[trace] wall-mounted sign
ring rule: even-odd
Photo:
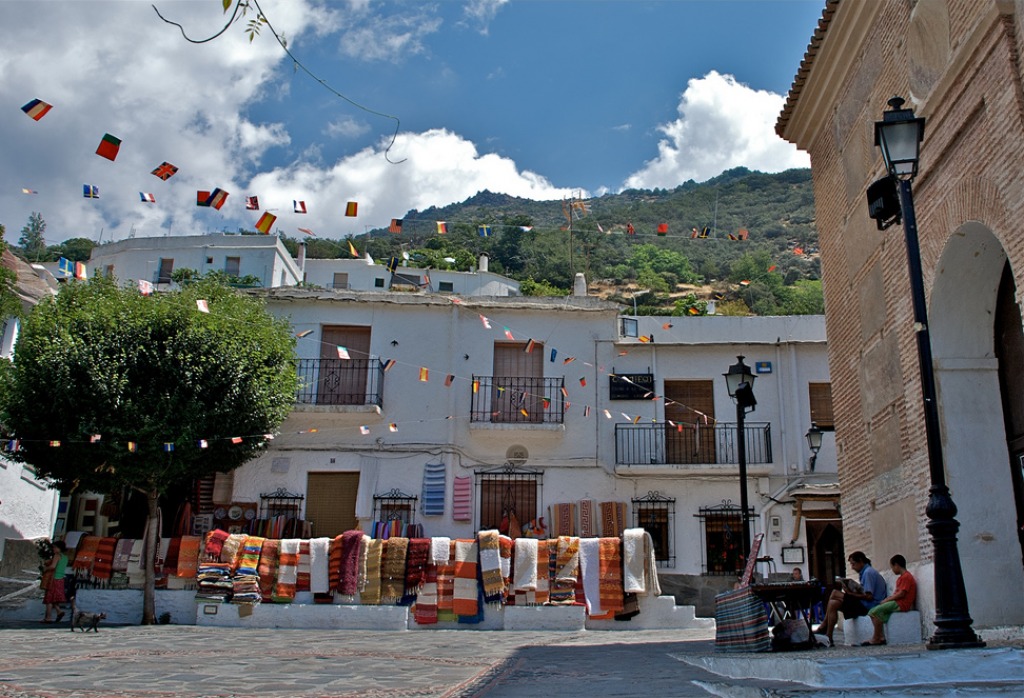
[[[650,373],[610,374],[609,400],[632,400],[649,399],[654,390],[654,376]]]
[[[757,374],[771,374],[773,371],[772,366],[772,362],[768,361],[760,361],[755,363],[755,370]]]

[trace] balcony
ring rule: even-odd
[[[675,471],[718,472],[707,466],[738,465],[737,444],[737,424],[719,422],[708,425],[656,423],[650,424],[617,424],[615,430],[616,464],[633,466],[670,465]],[[772,449],[770,423],[746,422],[744,430],[746,445],[746,458],[748,466],[772,464]]]
[[[327,407],[350,406],[354,408],[369,407],[378,412],[382,406],[384,370],[381,360],[373,359],[299,359],[297,365],[300,387],[296,395],[296,406],[323,406]],[[363,409],[332,410],[333,411],[367,411]]]
[[[471,423],[523,427],[532,426],[549,427],[564,424],[564,378],[485,376],[474,376],[472,383],[471,408]]]

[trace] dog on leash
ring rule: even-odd
[[[107,617],[105,613],[94,613],[83,611],[77,611],[72,618],[71,632],[75,632],[76,627],[81,628],[83,632],[87,632],[91,630],[98,633],[98,626],[99,622]]]

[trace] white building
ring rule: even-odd
[[[389,260],[325,259],[302,259],[300,251],[300,264],[303,268],[305,284],[330,289],[364,291],[407,290],[463,296],[519,296],[519,282],[488,271],[488,255],[481,255],[478,268],[468,272],[403,266],[408,263],[400,259],[393,273],[387,269]]]
[[[231,502],[258,507],[260,516],[294,511],[312,523],[314,535],[333,536],[358,525],[372,531],[373,522],[395,518],[423,525],[423,534],[470,538],[478,529],[498,527],[512,512],[521,525],[544,516],[547,536],[556,533],[555,504],[573,504],[575,535],[585,534],[581,511],[601,517],[602,503],[621,503],[627,526],[644,525],[656,538],[664,588],[702,615],[713,615],[713,594],[732,585],[739,547],[740,495],[736,448],[736,408],[722,376],[741,354],[756,373],[757,410],[745,417],[751,533],[765,533],[759,572],[785,574],[795,565],[824,579],[842,572],[844,562],[831,417],[824,323],[820,316],[768,318],[624,318],[616,305],[588,297],[538,298],[474,297],[280,288],[254,292],[267,298],[269,311],[289,318],[298,336],[298,353],[303,384],[294,411],[264,455],[232,473]],[[443,513],[428,515],[424,510],[426,465],[444,468]],[[467,516],[456,516],[454,478],[469,478],[473,500]],[[813,470],[805,435],[814,420],[827,434]],[[600,535],[601,521],[594,522],[591,535]]]
[[[137,237],[102,245],[93,249],[87,268],[90,277],[97,272],[113,276],[123,281],[148,281],[158,287],[169,287],[173,271],[180,269],[192,269],[202,275],[212,271],[219,271],[233,277],[257,277],[263,287],[294,286],[302,280],[301,269],[277,236],[214,233],[215,234],[174,237]]]

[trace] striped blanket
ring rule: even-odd
[[[296,592],[306,592],[310,591],[310,572],[311,568],[310,555],[310,547],[309,540],[300,540],[298,556],[296,587]]]
[[[277,577],[272,599],[276,602],[290,603],[294,601],[296,589],[299,543],[299,539],[284,539],[280,540]]]
[[[414,538],[409,540],[406,563],[404,596],[408,597],[415,596],[424,582],[427,566],[430,561],[431,547],[431,538]]]
[[[118,540],[115,550],[114,559],[112,567],[113,572],[127,573],[129,559],[134,542],[134,539],[122,538]]]
[[[203,553],[205,559],[219,560],[222,552],[223,546],[229,536],[228,532],[218,529],[207,532]]]
[[[201,544],[201,538],[198,536],[182,536],[180,545],[176,571],[175,574],[178,578],[187,579],[194,579],[197,573],[198,563]],[[257,561],[259,553],[257,550]]]
[[[385,541],[378,539],[370,539],[365,541],[365,573],[363,577],[365,581],[360,587],[360,600],[362,604],[380,605],[382,592],[381,577],[382,558]]]
[[[768,651],[771,645],[766,614],[764,604],[758,596],[754,594],[749,587],[724,592],[715,597],[716,617],[716,630],[715,649],[722,651],[742,651],[755,652]]]
[[[239,564],[236,574],[250,576],[255,576],[259,574],[259,567],[263,546],[265,539],[257,536],[248,536],[243,544],[239,560]]]
[[[276,583],[278,567],[280,541],[275,539],[266,539],[263,544],[258,568],[259,578],[259,586],[262,600],[271,602]]]
[[[423,583],[419,590],[413,611],[415,623],[422,625],[436,624],[438,620],[438,567],[432,563],[428,563],[424,572]]]
[[[477,540],[455,540],[454,569],[453,610],[456,616],[476,616],[479,610],[478,599],[477,563],[478,549]]]
[[[454,555],[455,541],[449,541],[448,545],[449,549],[447,558],[437,566],[438,606],[438,620],[454,621],[456,617],[453,610],[454,598]]]
[[[602,609],[607,613],[613,614],[622,611],[624,607],[624,599],[622,569],[621,542],[619,538],[599,538],[600,600]]]
[[[422,508],[424,516],[440,516],[444,514],[445,502],[446,469],[444,462],[440,463],[429,463],[424,466],[424,471],[422,493]]]
[[[334,544],[338,552],[339,576],[335,587],[340,594],[353,595],[360,591],[358,582],[359,576],[360,548],[363,537],[362,531],[347,531],[340,537],[340,541],[336,538]],[[332,556],[335,551],[332,547]]]
[[[103,537],[97,544],[92,572],[93,577],[100,580],[109,580],[112,573],[112,568],[117,539],[112,537]]]
[[[220,562],[228,562],[231,566],[231,572],[237,571],[241,548],[248,534],[230,534],[223,544],[220,556]]]
[[[455,476],[453,484],[453,520],[458,521],[470,521],[472,514],[472,479],[467,476]]]
[[[479,562],[485,602],[490,603],[500,603],[504,589],[501,567],[499,535],[498,530],[487,530],[478,532]]]

